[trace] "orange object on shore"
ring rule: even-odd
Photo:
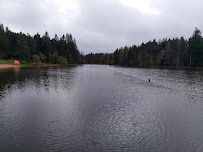
[[[13,65],[20,65],[20,61],[18,60],[13,60]]]

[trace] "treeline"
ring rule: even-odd
[[[131,66],[147,67],[154,66],[164,66],[177,67],[186,66],[199,67],[203,67],[203,39],[201,35],[201,31],[200,30],[196,28],[192,36],[187,40],[182,37],[181,38],[167,39],[160,40],[157,42],[156,40],[150,41],[144,44],[143,42],[140,46],[138,46],[134,45],[130,47],[125,46],[125,47],[118,48],[115,52],[110,54],[108,53],[105,54],[101,53],[94,54],[92,53],[85,56],[85,63],[90,64],[108,64],[112,65]]]
[[[21,61],[25,61],[29,63],[32,61],[37,62],[48,62],[56,64],[80,64],[84,62],[84,55],[80,52],[79,51],[77,47],[76,41],[72,36],[71,34],[66,34],[59,38],[56,33],[54,38],[52,40],[49,36],[48,32],[47,32],[42,36],[38,33],[32,37],[28,34],[23,34],[22,32],[18,33],[13,32],[8,29],[8,27],[7,26],[4,30],[4,26],[1,23],[0,28],[0,59],[16,59]]]
[[[102,53],[94,53],[96,54],[91,53],[85,56],[85,63],[90,64],[104,64],[113,65],[115,63],[114,60],[114,55],[112,54],[104,53],[106,54]]]

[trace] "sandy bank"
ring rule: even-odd
[[[0,64],[0,69],[5,68],[6,68],[19,67],[21,66],[15,65],[10,65],[4,64]]]

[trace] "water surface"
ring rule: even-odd
[[[113,66],[91,65],[86,65],[70,68],[61,68],[57,67],[43,68],[15,68],[0,70],[0,151],[5,152],[25,152],[48,151],[52,152],[65,151],[131,151],[146,152],[144,151],[165,152],[183,151],[186,152],[203,151],[203,71],[192,70],[175,70],[153,69],[125,68]],[[151,83],[148,83],[148,79],[151,79]]]

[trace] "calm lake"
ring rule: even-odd
[[[203,152],[203,71],[193,70],[148,69],[130,68],[126,68],[113,66],[95,65],[84,65],[82,66],[67,68],[54,67],[44,68],[22,68],[0,69],[0,152],[42,152],[47,151],[51,152],[98,151],[109,151],[122,152],[126,151],[139,152]],[[152,79],[149,84],[148,79]]]

